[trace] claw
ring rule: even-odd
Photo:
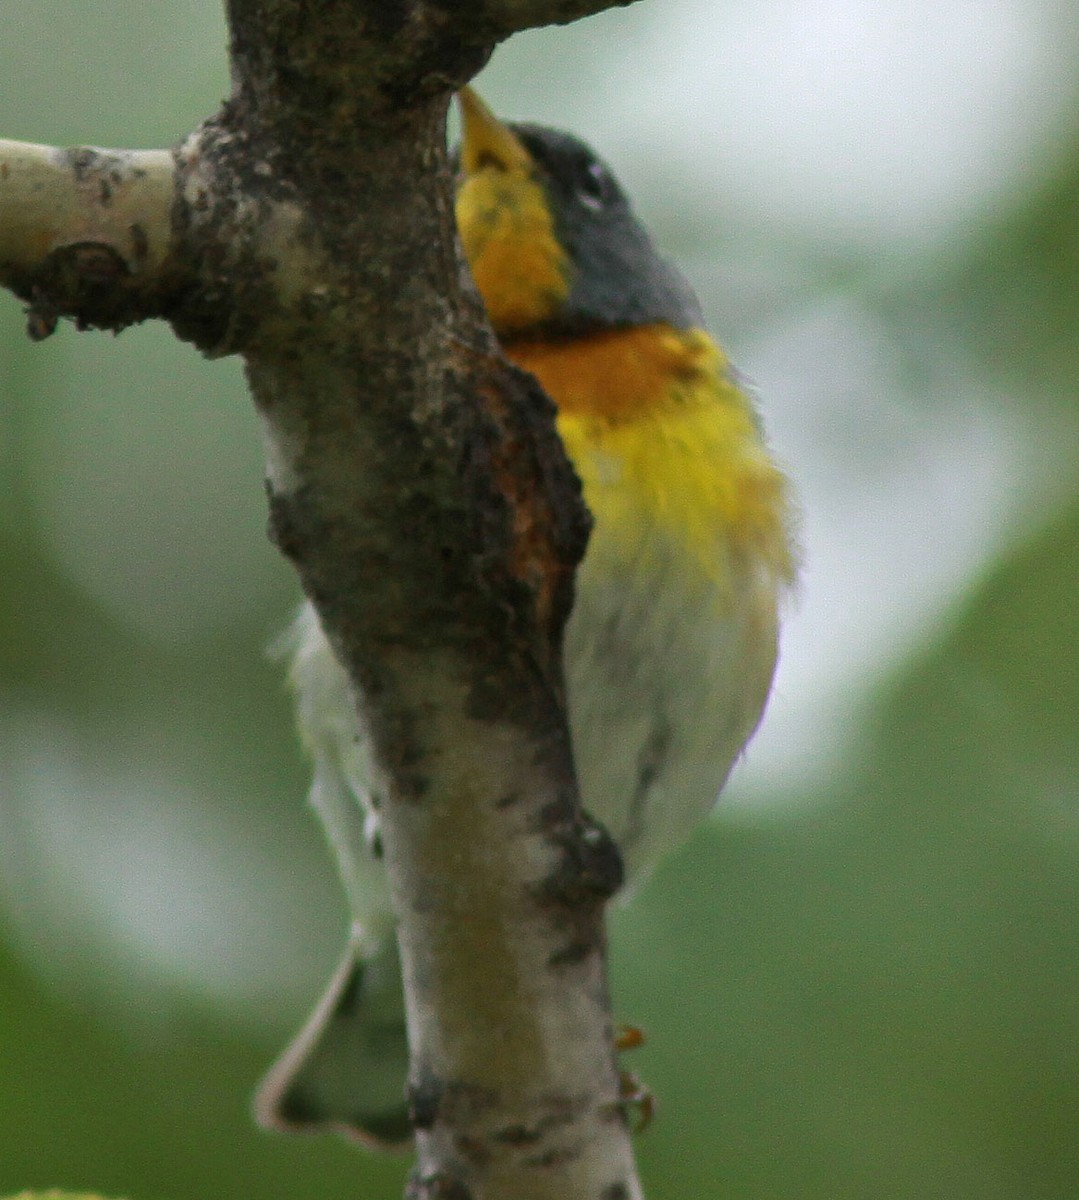
[[[644,1033],[639,1027],[624,1025],[618,1027],[615,1036],[615,1048],[618,1052],[622,1052],[638,1048],[645,1044],[646,1038]]]
[[[654,1117],[656,1106],[655,1096],[634,1073],[622,1070],[619,1074],[619,1098],[617,1106],[623,1113],[632,1133],[640,1133],[650,1125]],[[644,1044],[646,1039],[642,1030],[637,1027],[625,1025],[616,1030],[614,1041],[616,1051],[620,1053],[638,1048]]]
[[[619,1077],[620,1107],[633,1134],[639,1134],[649,1127],[654,1119],[656,1108],[655,1094],[646,1086],[642,1084],[639,1078],[631,1072],[621,1072]]]

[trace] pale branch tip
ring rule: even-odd
[[[168,151],[130,151],[80,147],[67,149],[0,140],[0,282],[29,304],[28,332],[36,340],[51,333],[59,316],[72,316],[80,328],[96,327],[117,330],[131,323],[162,314],[170,289],[176,286],[169,263],[174,172],[172,156]]]

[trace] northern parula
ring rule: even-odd
[[[788,484],[764,445],[759,417],[723,353],[703,329],[698,302],[680,273],[660,257],[609,169],[585,144],[568,134],[533,125],[501,123],[469,88],[459,94],[463,126],[456,217],[465,255],[505,355],[536,377],[556,403],[558,428],[595,520],[564,642],[568,710],[583,807],[615,837],[630,882],[683,840],[712,807],[734,762],[761,719],[777,657],[778,605],[795,572]],[[348,897],[353,924],[347,953],[310,1021],[265,1080],[255,1106],[262,1122],[277,1128],[330,1128],[375,1147],[403,1142],[410,1132],[404,1101],[407,1049],[393,913],[379,849],[378,818],[367,800],[368,750],[359,733],[346,677],[308,604],[293,626],[291,675],[303,738],[315,764],[311,801],[324,824]]]

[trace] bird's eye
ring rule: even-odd
[[[605,205],[609,197],[611,189],[610,176],[601,164],[593,162],[589,164],[586,170],[580,177],[578,182],[577,193],[579,199],[584,206],[595,211],[601,210]]]

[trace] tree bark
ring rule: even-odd
[[[611,7],[610,0],[490,0],[456,4],[401,0],[228,0],[234,90],[226,105],[173,152],[63,151],[0,142],[0,280],[28,301],[32,336],[50,333],[59,315],[107,329],[158,316],[207,355],[241,354],[265,434],[271,534],[293,564],[356,688],[358,717],[373,748],[385,854],[398,913],[412,1055],[409,1093],[418,1137],[413,1197],[626,1200],[640,1195],[619,1089],[605,976],[602,905],[621,880],[617,849],[579,810],[565,715],[559,645],[589,527],[578,484],[554,430],[552,406],[533,380],[503,360],[457,249],[444,129],[448,100],[511,31]]]

